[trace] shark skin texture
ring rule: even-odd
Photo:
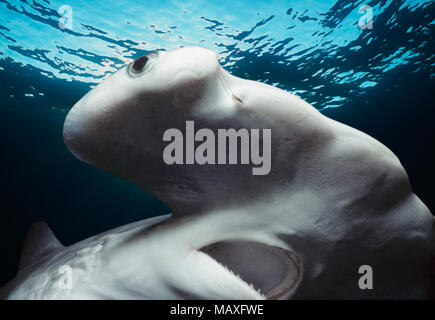
[[[398,158],[385,146],[368,135],[324,116],[308,103],[289,93],[269,85],[232,76],[220,66],[216,52],[198,47],[188,47],[170,51],[152,52],[110,76],[76,103],[67,116],[64,126],[64,141],[71,152],[80,160],[132,182],[159,199],[173,210],[172,214],[140,221],[108,231],[67,247],[61,245],[46,224],[39,222],[32,227],[26,239],[18,273],[0,292],[0,298],[7,299],[423,299],[433,298],[435,279],[435,220],[429,210],[412,191],[407,175]],[[163,162],[162,153],[167,144],[161,137],[168,128],[184,130],[186,121],[194,121],[197,128],[271,129],[271,151],[271,169],[268,175],[251,175],[251,166],[242,164],[168,165]],[[359,287],[359,267],[369,265],[373,271],[373,288],[364,290]],[[70,278],[66,282],[62,266],[70,267]]]

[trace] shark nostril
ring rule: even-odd
[[[240,103],[243,103],[243,100],[234,94],[231,96],[233,96],[233,100],[234,99]]]

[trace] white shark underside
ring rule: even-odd
[[[325,117],[310,105],[292,94],[262,83],[237,78],[222,69],[214,51],[193,47],[146,55],[113,75],[92,90],[71,109],[65,122],[64,137],[67,146],[77,158],[132,182],[149,192],[173,209],[173,214],[137,222],[93,237],[68,247],[62,247],[44,223],[37,223],[28,234],[17,276],[0,291],[1,297],[11,299],[303,299],[344,298],[350,299],[417,298],[433,298],[435,279],[435,220],[427,208],[412,191],[406,173],[395,155],[379,142],[363,133]],[[167,142],[162,140],[163,133],[170,128],[184,129],[187,121],[194,121],[197,128],[271,129],[271,149],[271,169],[269,175],[253,176],[249,165],[166,165],[161,156]],[[362,290],[358,283],[360,265],[372,267],[375,280],[372,289]],[[70,269],[70,284],[66,287],[64,275],[59,272],[65,265]]]

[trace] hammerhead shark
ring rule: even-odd
[[[100,83],[75,104],[66,117],[63,132],[65,144],[78,159],[129,181],[149,192],[173,210],[170,215],[158,216],[114,229],[66,247],[59,242],[45,223],[37,222],[26,237],[17,276],[0,290],[0,297],[7,299],[421,299],[433,297],[435,285],[435,219],[429,210],[413,192],[407,175],[399,160],[387,147],[368,135],[324,116],[315,108],[295,95],[270,85],[233,76],[220,65],[218,56],[214,51],[197,47],[186,47],[175,50],[151,52],[135,60]],[[217,156],[208,153],[219,149],[216,141],[207,139],[207,132],[216,132],[220,129],[234,129],[236,142],[226,156],[242,158],[262,144],[263,150],[270,150],[270,164],[264,174],[252,175],[252,167],[239,161],[213,161]],[[165,161],[163,154],[170,141],[175,143],[176,135],[164,137],[168,129],[183,132],[190,120],[199,129],[205,129],[194,142],[207,144],[198,155],[202,162]],[[256,135],[258,143],[243,147],[241,131],[270,133],[270,139]],[[372,278],[369,286],[361,287],[361,266],[370,271]],[[177,145],[186,158],[185,142]]]

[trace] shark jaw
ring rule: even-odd
[[[150,297],[157,296],[169,299],[192,299],[271,300],[290,299],[295,293],[303,278],[303,257],[279,238],[280,231],[272,228],[266,223],[259,224],[251,220],[257,215],[251,210],[238,212],[238,220],[234,216],[236,212],[231,210],[223,212],[213,212],[206,216],[202,215],[189,216],[172,214],[170,218],[124,239],[119,250],[112,252],[111,258],[121,263],[112,270],[125,268],[124,261],[134,261],[134,274],[139,273],[145,264],[153,260],[154,268],[151,282],[166,284],[157,292],[150,293]],[[149,273],[144,273],[145,278],[135,281],[137,283],[145,283],[150,281]],[[137,261],[138,252],[147,252],[146,260]],[[233,217],[234,225],[229,225],[224,216]],[[155,287],[151,285],[153,292]]]
[[[200,249],[200,251],[195,251],[198,260],[201,260],[201,264],[218,264],[214,268],[225,268],[224,274],[229,278],[243,290],[246,290],[250,299],[260,299],[275,300],[288,299],[301,280],[302,266],[298,258],[289,251],[285,249],[256,242],[243,240],[236,240],[232,241],[224,241],[211,244]],[[262,262],[256,264],[256,260]],[[211,258],[213,261],[207,261]]]

